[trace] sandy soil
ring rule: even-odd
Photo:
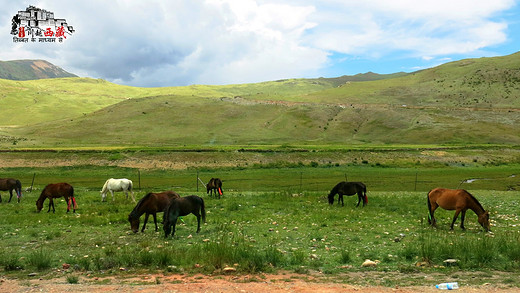
[[[66,278],[22,280],[0,278],[0,292],[48,292],[52,293],[65,292],[177,292],[249,292],[253,293],[276,292],[295,292],[299,293],[310,292],[373,292],[377,293],[386,292],[443,292],[432,286],[396,287],[392,288],[382,287],[365,287],[343,283],[329,282],[302,275],[290,275],[285,275],[240,276],[221,276],[215,277],[199,275],[187,277],[183,275],[147,275],[124,279],[111,277],[103,278],[79,277],[79,281],[76,285],[67,283]],[[462,287],[456,292],[473,292],[477,293],[492,292],[506,293],[511,292],[520,292],[518,288],[500,288],[487,284],[477,287]]]

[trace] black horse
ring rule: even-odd
[[[165,238],[169,237],[169,233],[173,237],[175,233],[175,228],[177,221],[178,217],[187,215],[191,213],[197,217],[197,233],[201,232],[200,231],[200,221],[201,217],[204,222],[206,222],[206,215],[204,201],[201,197],[194,195],[189,195],[189,196],[173,199],[165,212],[164,219],[163,229],[165,233]]]
[[[139,231],[140,215],[145,214],[144,224],[143,224],[141,232],[144,232],[148,219],[150,214],[152,214],[154,220],[155,226],[155,230],[157,233],[158,229],[156,214],[165,211],[173,199],[181,197],[175,192],[173,191],[166,191],[158,193],[153,193],[151,192],[144,196],[137,204],[130,214],[129,213],[128,220],[131,225],[131,230],[135,233]]]
[[[18,200],[18,204],[20,201],[21,196],[22,198],[22,186],[20,181],[16,179],[12,178],[0,178],[0,191],[9,191],[10,195],[9,201],[7,202],[10,202],[13,196],[13,192],[11,191],[15,190]],[[0,202],[2,202],[2,199],[0,194]]]
[[[209,193],[211,197],[212,196],[214,191],[215,193],[215,197],[217,196],[217,192],[219,200],[222,194],[223,196],[222,187],[222,183],[221,179],[217,178],[211,178],[206,187],[207,189],[207,193]]]
[[[357,194],[358,196],[358,202],[356,206],[360,206],[359,205],[362,199],[364,207],[368,202],[366,191],[366,187],[364,183],[358,182],[346,182],[344,181],[337,184],[330,192],[328,196],[328,200],[331,205],[334,203],[334,197],[337,193],[339,195],[338,204],[341,202],[342,206],[344,205],[343,200],[343,195],[350,196]]]

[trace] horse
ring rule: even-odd
[[[195,215],[198,223],[196,232],[199,233],[200,231],[200,222],[201,216],[205,224],[206,220],[206,215],[204,201],[201,197],[194,195],[189,195],[189,196],[177,198],[172,200],[166,211],[164,216],[164,220],[163,229],[165,233],[165,238],[167,238],[171,231],[171,236],[173,237],[175,233],[175,228],[178,217],[187,215],[191,213]]]
[[[350,196],[357,194],[358,196],[358,202],[356,206],[358,207],[362,199],[363,201],[363,208],[368,202],[366,191],[366,185],[361,182],[350,182],[342,181],[337,184],[330,192],[328,196],[328,201],[331,206],[334,202],[334,197],[337,193],[339,195],[338,200],[338,205],[341,201],[342,206],[344,205],[343,200],[343,195]]]
[[[8,202],[9,204],[11,200],[13,196],[12,190],[13,191],[14,189],[17,195],[17,200],[19,204],[22,196],[22,188],[21,183],[19,180],[12,178],[0,178],[0,190],[3,191],[9,191],[10,195],[10,197]],[[0,194],[0,202],[2,202],[2,199]]]
[[[219,198],[223,195],[222,188],[222,183],[221,179],[217,178],[211,178],[206,187],[207,189],[207,195],[209,192],[210,196],[212,196],[214,191],[215,193],[215,198],[217,195],[217,190],[218,192],[218,198],[221,199]]]
[[[133,184],[131,180],[125,178],[119,179],[109,178],[105,183],[101,191],[102,201],[106,201],[106,195],[109,190],[112,196],[114,202],[115,201],[114,192],[121,191],[125,192],[127,200],[128,198],[128,191],[129,193],[130,191],[133,202],[136,202],[134,196],[133,189],[132,191],[133,185]]]
[[[43,190],[40,196],[36,202],[37,211],[39,212],[42,210],[44,201],[48,198],[49,200],[49,207],[48,211],[49,213],[52,205],[53,213],[55,213],[55,210],[53,198],[64,197],[67,204],[67,213],[69,212],[71,205],[73,209],[74,214],[77,207],[76,201],[74,195],[74,189],[70,184],[66,183],[57,183],[55,184],[48,184]]]
[[[429,214],[429,222],[434,228],[436,225],[436,220],[434,216],[434,212],[439,206],[446,210],[455,210],[455,214],[450,227],[453,231],[455,221],[461,212],[461,229],[465,230],[464,224],[465,214],[468,209],[470,209],[475,212],[478,217],[478,221],[485,231],[490,231],[489,212],[485,210],[476,198],[467,191],[463,189],[454,189],[436,188],[428,192],[427,199]]]
[[[158,193],[148,193],[140,200],[132,211],[128,216],[128,220],[131,225],[131,230],[135,233],[137,233],[139,229],[140,217],[145,212],[145,217],[141,232],[144,232],[146,224],[148,220],[150,214],[152,213],[155,225],[155,230],[157,233],[158,229],[156,213],[160,212],[164,212],[172,200],[180,197],[176,192],[172,191],[166,191]]]

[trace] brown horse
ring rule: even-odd
[[[7,202],[10,202],[13,196],[12,190],[13,191],[14,189],[17,195],[18,203],[20,203],[20,200],[22,196],[22,188],[21,183],[19,180],[12,178],[0,178],[0,191],[9,191],[10,195],[9,201]],[[0,202],[2,202],[2,199],[0,194]]]
[[[138,233],[140,221],[140,216],[144,213],[146,214],[145,217],[141,232],[144,232],[149,216],[152,213],[155,225],[155,230],[157,233],[158,229],[156,213],[163,212],[167,209],[172,199],[181,197],[174,191],[166,191],[158,193],[149,193],[142,198],[137,204],[128,217],[128,221],[129,221],[131,225],[131,229],[134,233]]]
[[[40,196],[36,202],[37,211],[39,212],[42,210],[44,201],[48,198],[49,200],[49,207],[48,211],[49,213],[52,205],[53,213],[55,213],[55,210],[53,198],[57,198],[64,197],[67,204],[67,214],[69,211],[71,206],[72,206],[74,214],[77,207],[76,201],[74,195],[74,189],[70,184],[66,183],[58,183],[54,184],[48,184],[43,190]]]
[[[366,185],[361,182],[346,182],[344,181],[339,183],[335,186],[333,188],[330,192],[328,196],[328,200],[331,205],[334,203],[334,197],[337,193],[339,195],[338,200],[338,205],[341,201],[342,206],[344,205],[343,200],[343,195],[351,196],[357,193],[358,197],[358,202],[356,206],[360,206],[359,205],[362,199],[364,207],[368,202],[366,191]]]
[[[203,221],[206,222],[206,215],[204,201],[201,197],[194,195],[189,195],[189,196],[177,198],[172,200],[165,213],[164,220],[163,229],[165,233],[165,238],[167,238],[171,231],[171,236],[173,237],[175,233],[175,228],[178,217],[185,216],[191,213],[195,215],[197,219],[198,224],[196,233],[200,233],[200,220],[202,216]]]
[[[434,212],[439,206],[446,210],[455,210],[455,214],[451,226],[451,230],[453,230],[455,221],[458,217],[459,213],[461,213],[461,223],[460,227],[464,230],[465,229],[464,224],[465,214],[468,209],[470,209],[475,212],[478,217],[478,221],[483,228],[487,231],[490,231],[489,212],[485,210],[475,197],[465,190],[461,189],[451,189],[437,188],[430,191],[427,197],[429,212],[429,222],[432,226],[436,226],[436,220],[434,216]]]
[[[215,197],[217,196],[217,192],[219,200],[220,198],[223,194],[222,187],[222,183],[221,179],[217,178],[211,178],[206,187],[207,189],[207,193],[209,193],[211,197],[212,196],[214,191],[215,193]]]

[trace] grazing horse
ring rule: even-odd
[[[439,206],[446,210],[455,210],[455,214],[450,227],[453,231],[454,224],[460,212],[461,214],[461,229],[465,229],[464,224],[465,214],[468,209],[470,209],[475,212],[478,217],[478,221],[483,228],[487,231],[490,231],[489,212],[485,210],[476,198],[467,191],[463,189],[453,189],[435,188],[429,192],[427,197],[429,212],[429,222],[432,226],[436,227],[436,220],[434,216],[434,212]]]
[[[209,193],[211,197],[212,196],[214,191],[215,193],[215,198],[217,195],[217,190],[218,192],[218,198],[221,199],[219,198],[223,195],[222,188],[222,183],[221,179],[217,178],[211,178],[206,187],[207,189],[207,193]]]
[[[128,198],[128,191],[129,193],[130,191],[133,202],[136,202],[134,197],[133,188],[133,184],[131,180],[125,178],[119,179],[109,178],[105,183],[101,191],[102,201],[106,201],[106,195],[109,190],[112,196],[114,202],[115,201],[114,192],[121,191],[125,192],[127,200]]]
[[[204,201],[201,197],[194,195],[189,195],[189,196],[173,199],[165,212],[164,219],[163,229],[165,233],[165,238],[167,238],[171,231],[171,236],[173,237],[175,233],[175,228],[178,217],[187,215],[191,213],[195,215],[198,223],[196,232],[199,233],[200,231],[200,223],[201,215],[204,222],[206,222],[206,214],[205,210]]]
[[[20,200],[22,196],[22,188],[21,183],[19,180],[12,178],[0,178],[0,190],[3,191],[9,191],[10,195],[9,201],[7,202],[10,202],[13,196],[12,190],[13,191],[14,189],[17,195],[18,203],[20,203]],[[0,194],[0,202],[2,202],[2,199]]]
[[[157,233],[158,229],[156,213],[163,212],[166,210],[172,200],[180,197],[176,192],[170,191],[165,191],[158,193],[149,193],[142,198],[137,204],[128,217],[128,221],[130,222],[131,226],[131,230],[135,233],[137,233],[139,229],[140,217],[145,212],[145,217],[141,232],[144,232],[146,224],[148,220],[150,214],[152,213],[155,225],[155,230]]]
[[[350,196],[357,194],[358,196],[358,202],[356,206],[360,206],[359,205],[362,199],[364,207],[368,202],[366,191],[366,187],[364,183],[358,182],[350,182],[342,181],[335,186],[330,192],[328,196],[328,200],[331,205],[334,203],[334,197],[337,193],[339,195],[338,200],[338,205],[341,201],[342,206],[344,205],[343,200],[343,195]]]
[[[71,206],[72,206],[74,214],[77,207],[76,201],[74,195],[74,189],[70,184],[66,183],[58,183],[54,184],[48,184],[43,190],[40,196],[36,202],[37,211],[39,212],[42,210],[44,201],[48,198],[49,200],[49,207],[48,211],[49,213],[52,205],[53,213],[55,213],[55,210],[53,198],[64,197],[67,204],[67,214],[69,211]]]

